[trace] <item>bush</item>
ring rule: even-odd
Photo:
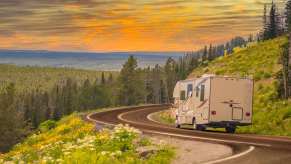
[[[56,127],[56,121],[52,120],[48,120],[44,122],[39,125],[39,129],[41,133],[42,132],[43,133],[48,131]]]
[[[265,80],[266,79],[273,77],[272,76],[272,74],[267,72],[264,72],[263,76]]]

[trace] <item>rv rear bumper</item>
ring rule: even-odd
[[[252,124],[250,123],[245,123],[233,121],[223,121],[219,122],[211,122],[207,124],[206,125],[210,127],[219,128],[223,128],[225,127],[236,126],[234,127],[239,126],[247,126]]]

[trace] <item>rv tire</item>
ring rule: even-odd
[[[192,119],[193,129],[197,130],[195,129],[198,129],[198,127],[196,123],[196,119],[194,118]]]
[[[178,116],[176,116],[175,125],[176,128],[181,128],[181,124],[180,126]]]
[[[227,133],[235,133],[236,129],[236,127],[234,126],[229,126],[225,128]]]
[[[206,127],[202,125],[197,125],[197,130],[204,131],[206,130]]]

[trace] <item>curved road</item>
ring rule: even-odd
[[[121,108],[116,110],[103,112],[99,113],[93,113],[87,116],[88,119],[97,123],[101,124],[110,125],[114,125],[122,123],[124,124],[128,124],[141,130],[145,133],[153,134],[166,135],[179,138],[217,143],[228,145],[232,147],[235,155],[231,157],[225,159],[209,162],[210,163],[219,163],[254,164],[258,163],[259,164],[276,164],[278,163],[287,164],[291,163],[291,138],[285,137],[277,137],[265,136],[242,134],[232,134],[217,132],[209,131],[203,132],[190,129],[178,129],[172,126],[161,124],[157,122],[152,121],[147,117],[152,113],[169,109],[170,105],[146,105],[148,106],[131,107]]]

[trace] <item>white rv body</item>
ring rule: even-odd
[[[175,87],[173,95],[175,101],[174,105],[176,108],[176,126],[179,127],[184,124],[192,124],[196,129],[203,130],[207,127],[215,127],[213,128],[224,127],[229,132],[234,132],[236,127],[237,126],[251,125],[252,121],[253,88],[253,80],[248,78],[239,78],[223,76],[205,75],[200,78],[190,79],[178,82]]]

